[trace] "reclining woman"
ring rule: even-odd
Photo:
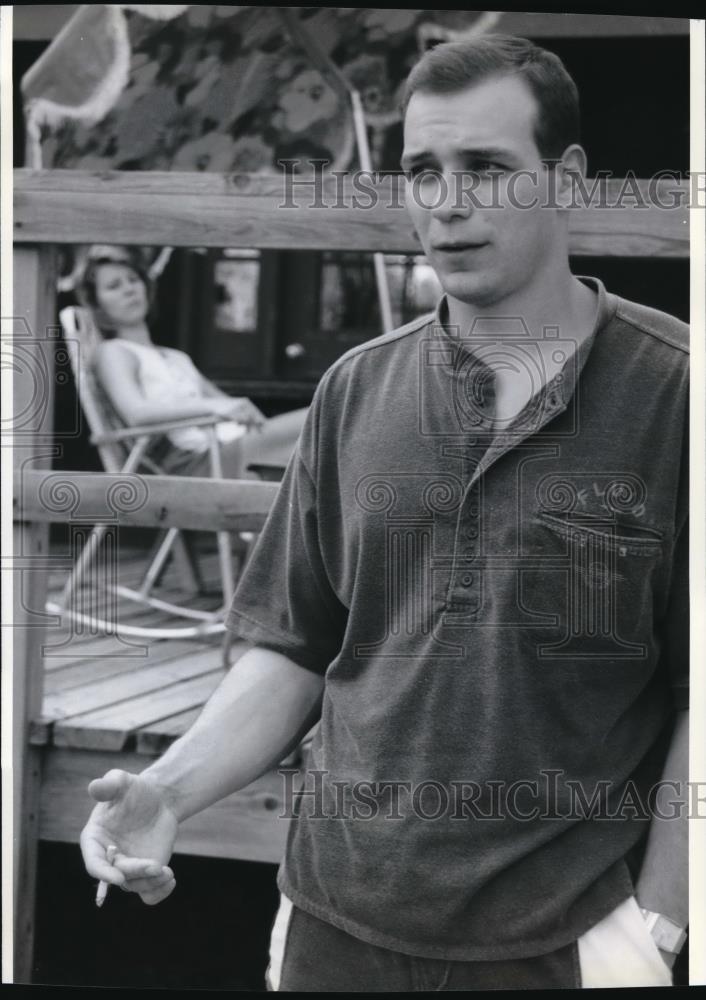
[[[303,408],[267,419],[248,399],[229,396],[201,374],[185,352],[153,344],[147,322],[151,296],[151,283],[137,257],[116,248],[116,252],[88,259],[78,290],[80,300],[91,309],[96,325],[104,338],[96,349],[95,370],[99,383],[119,416],[129,426],[216,414],[225,419],[217,427],[224,478],[257,478],[246,468],[251,464],[286,466],[296,443],[308,409]],[[200,427],[186,427],[169,431],[150,455],[170,475],[210,476],[209,433]]]

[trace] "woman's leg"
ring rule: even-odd
[[[244,479],[259,479],[259,475],[247,471],[248,464],[259,464],[285,467],[294,449],[309,408],[303,408],[269,418],[262,429],[250,431],[238,439],[220,444],[220,450],[223,478]],[[169,474],[207,477],[211,476],[210,455],[206,452],[187,457],[187,462],[182,458],[163,461],[162,466]]]

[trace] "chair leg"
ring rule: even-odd
[[[229,609],[234,592],[234,575],[230,536],[228,532],[217,532],[220,572],[223,591],[224,607],[226,611]]]
[[[217,537],[221,580],[223,589],[224,607],[226,613],[230,606],[234,591],[234,580],[232,555],[230,537],[228,532],[218,532]],[[211,472],[213,478],[221,479],[223,475],[218,439],[216,431],[213,427],[208,429],[209,439],[209,448]]]
[[[147,568],[151,567],[159,552],[163,544],[168,529],[160,529],[151,546],[148,554],[146,558],[146,562]],[[161,572],[155,581],[155,586],[160,586],[163,571]],[[140,584],[141,588],[144,577]]]
[[[204,593],[206,589],[193,545],[193,535],[181,531],[175,543],[174,550],[174,556],[178,566],[180,577],[185,583],[185,588],[196,594]]]
[[[105,524],[98,524],[93,527],[61,593],[58,604],[61,609],[67,608],[75,590],[95,556],[100,542],[109,526]]]
[[[152,588],[156,583],[160,575],[179,533],[177,527],[168,529],[157,550],[157,551],[148,568],[137,592],[143,596],[147,596]]]

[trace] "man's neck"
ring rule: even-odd
[[[497,319],[506,318],[521,319],[526,327],[525,335],[534,341],[544,341],[546,328],[558,328],[560,337],[584,339],[592,330],[596,312],[596,293],[569,272],[568,270],[529,288],[523,289],[496,302],[480,304],[464,302],[447,295],[449,324],[458,330],[462,339],[472,337],[473,332],[483,333],[484,320],[490,321],[488,329],[497,330]]]
[[[540,289],[508,298],[492,306],[475,307],[448,296],[448,322],[457,328],[461,339],[466,339],[471,349],[476,336],[479,353],[494,373],[494,419],[498,429],[508,426],[527,405],[532,397],[557,375],[592,332],[597,320],[598,298],[595,292],[567,271],[568,279],[547,284]],[[503,330],[497,320],[509,320],[511,329]],[[524,326],[519,337],[517,319],[523,320]],[[492,342],[496,337],[501,349],[493,348]]]

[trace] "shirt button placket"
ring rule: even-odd
[[[461,521],[457,538],[457,558],[452,590],[452,602],[457,607],[462,606],[469,611],[476,611],[480,604],[480,574],[474,565],[478,558],[479,544],[479,527],[480,517],[479,490],[477,482],[471,487],[460,512]]]
[[[480,483],[476,480],[469,488],[460,511],[453,573],[449,595],[452,606],[458,611],[475,612],[480,606],[480,574],[475,566],[479,553],[480,525]],[[478,386],[473,393],[474,404],[467,415],[468,429],[472,435],[480,435],[479,439],[474,436],[467,438],[466,443],[469,447],[467,468],[472,480],[478,473],[478,467],[489,442],[489,434],[493,419],[495,391],[493,378],[488,379],[482,368],[478,368]]]

